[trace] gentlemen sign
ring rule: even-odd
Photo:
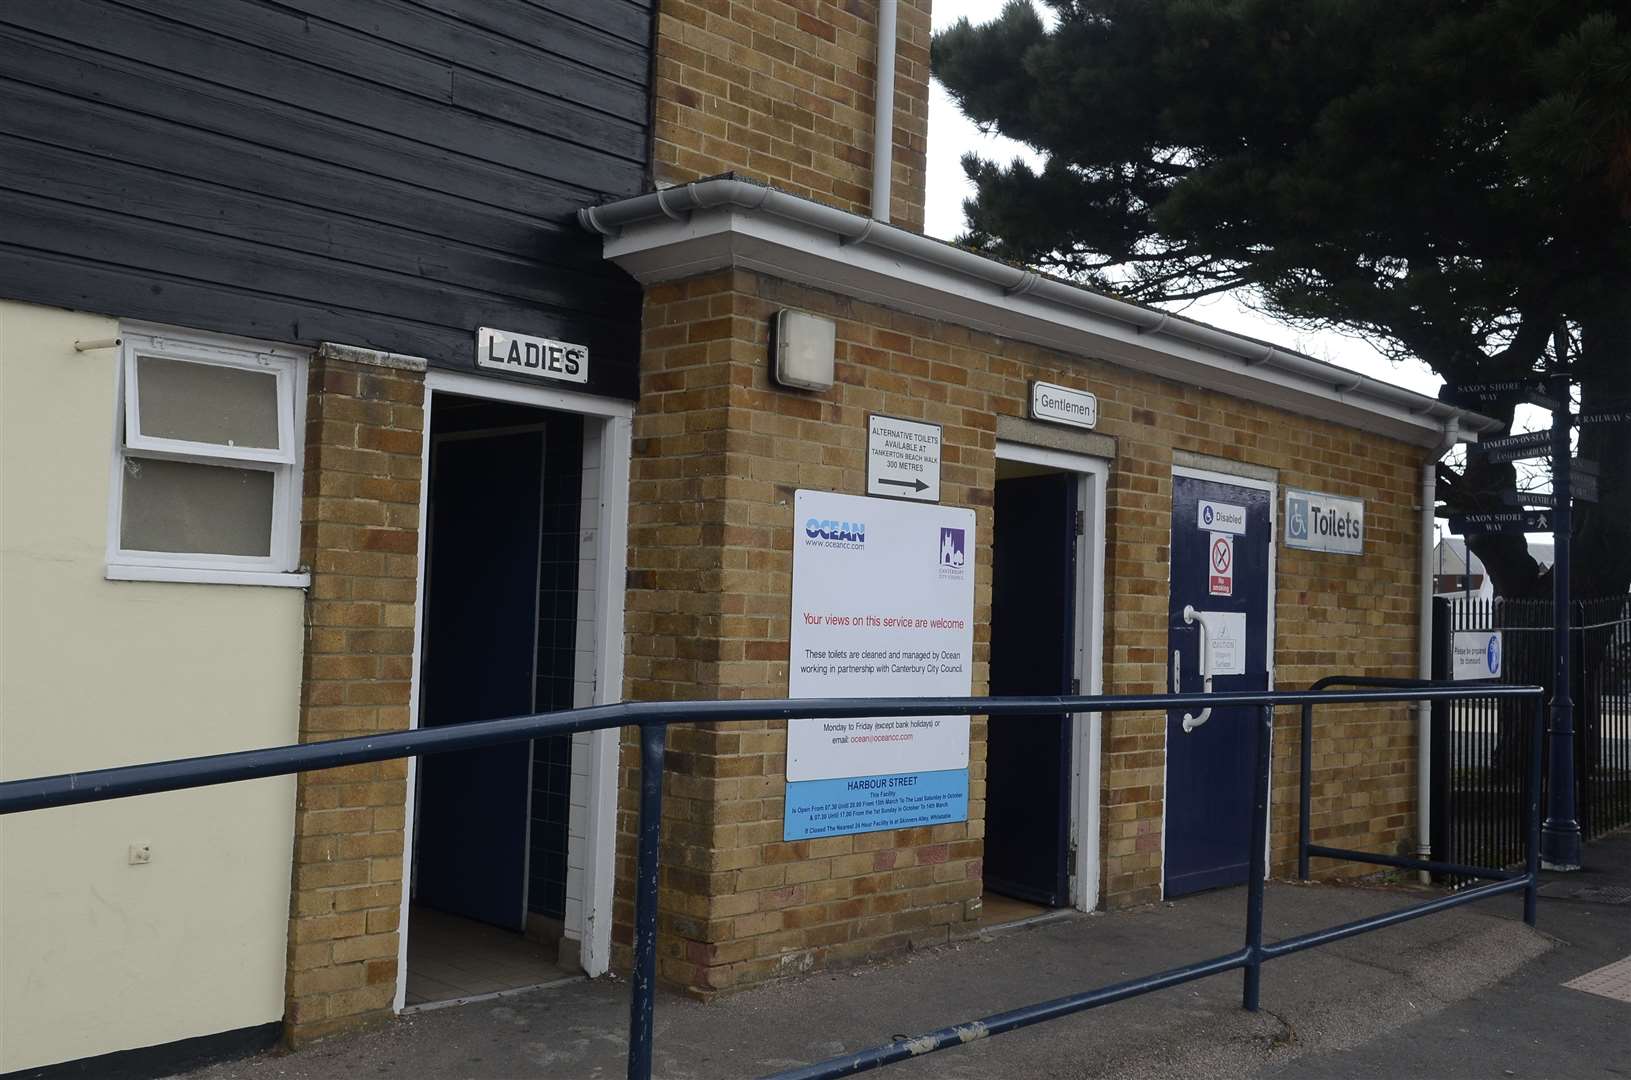
[[[1309,491],[1288,490],[1286,500],[1285,543],[1287,547],[1351,555],[1363,555],[1364,512],[1363,500],[1345,498]]]
[[[477,365],[484,368],[580,384],[588,382],[588,346],[482,327],[478,331]]]
[[[1033,382],[1029,414],[1035,419],[1071,425],[1091,429],[1096,425],[1098,409],[1096,396],[1088,392],[1042,382]]]

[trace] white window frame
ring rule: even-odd
[[[299,571],[299,529],[302,486],[304,403],[308,353],[268,343],[157,327],[122,325],[112,452],[105,576],[110,580],[193,582],[300,587],[309,586],[309,574]],[[266,471],[273,475],[273,503],[268,556],[127,550],[120,546],[126,458],[130,455],[206,465]],[[277,380],[278,448],[239,447],[150,436],[141,434],[136,360],[139,354],[274,374]]]

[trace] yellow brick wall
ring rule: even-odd
[[[312,364],[307,408],[305,485],[302,512],[302,562],[312,569],[300,723],[302,743],[408,728],[412,669],[424,388],[424,374],[317,357]],[[402,893],[407,761],[402,759],[299,774],[285,1021],[289,1041],[298,1044],[389,1013],[398,979],[399,916]]]
[[[1070,357],[738,271],[648,289],[631,503],[627,693],[630,698],[778,697],[786,695],[793,493],[798,488],[861,492],[868,412],[925,419],[943,426],[942,502],[977,512],[975,693],[983,693],[988,677],[992,515],[997,416],[1023,416],[1031,378],[1091,389],[1100,397],[1100,431],[1118,440],[1108,492],[1104,675],[1106,692],[1160,692],[1166,680],[1166,609],[1174,448],[1278,469],[1281,487],[1305,487],[1366,499],[1368,535],[1363,559],[1279,549],[1277,606],[1277,685],[1298,688],[1333,670],[1407,676],[1415,664],[1416,520],[1412,505],[1421,449],[1088,359]],[[664,833],[660,965],[663,978],[703,993],[973,932],[980,886],[984,804],[984,722],[973,724],[969,823],[786,843],[781,841],[786,735],[781,723],[674,730]],[[1391,849],[1412,832],[1414,738],[1410,717],[1401,706],[1366,714],[1327,710],[1316,741],[1315,835],[1353,846]],[[1102,896],[1112,906],[1153,900],[1159,893],[1165,718],[1154,714],[1119,714],[1104,721]],[[837,386],[822,395],[773,388],[766,365],[770,315],[783,305],[828,314],[838,321]],[[1296,715],[1288,709],[1279,718],[1275,741],[1274,864],[1284,871],[1295,832]],[[625,750],[617,941],[628,944],[637,754]]]
[[[656,37],[653,151],[655,176],[660,183],[681,183],[730,171],[830,205],[865,214],[870,208],[877,18],[877,0],[661,0]],[[922,231],[927,133],[930,0],[902,0],[899,5],[890,215],[896,225]]]

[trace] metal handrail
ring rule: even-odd
[[[1524,873],[1404,909],[1269,944],[1263,943],[1263,892],[1266,873],[1271,738],[1275,706],[1303,706],[1306,729],[1316,703],[1378,703],[1471,698],[1533,698],[1540,705],[1543,689],[1529,686],[1462,685],[1352,691],[1285,691],[1195,694],[738,700],[711,702],[628,703],[49,776],[0,783],[0,815],[241,781],[369,762],[519,742],[550,735],[633,726],[641,728],[640,806],[628,1077],[649,1080],[652,1061],[660,825],[667,726],[677,723],[964,714],[998,717],[1235,707],[1256,709],[1258,729],[1248,861],[1246,943],[1241,950],[1149,976],[1013,1010],[779,1074],[803,1080],[845,1076],[1231,970],[1244,971],[1243,1008],[1255,1012],[1259,1005],[1261,964],[1266,960],[1507,892],[1525,891],[1525,921],[1533,926],[1538,879],[1539,785],[1531,787],[1528,864]],[[1532,774],[1539,765],[1538,717],[1531,749]]]

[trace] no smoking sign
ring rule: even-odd
[[[1208,566],[1209,594],[1213,596],[1232,596],[1233,588],[1233,536],[1225,533],[1211,533],[1208,551]]]

